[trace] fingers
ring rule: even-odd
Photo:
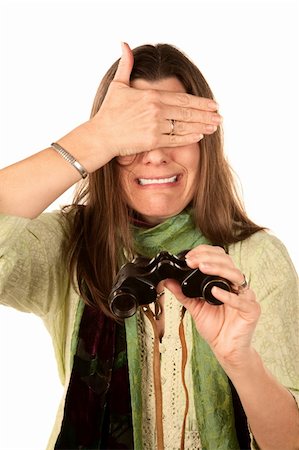
[[[122,55],[118,65],[118,67],[114,77],[114,81],[122,82],[128,86],[129,86],[130,82],[130,77],[134,62],[134,59],[133,54],[128,44],[122,42]]]
[[[172,135],[185,135],[195,133],[207,134],[211,134],[215,132],[218,126],[212,121],[209,123],[205,123],[200,121],[196,122],[185,122],[174,120],[172,127],[170,124],[170,120],[161,120],[161,130],[162,134],[170,135],[170,131]],[[207,120],[209,119],[204,119]]]
[[[217,103],[212,99],[200,97],[185,93],[176,93],[164,91],[160,91],[161,93],[161,102],[167,105],[179,106],[185,108],[210,111],[217,111],[219,107]]]
[[[183,293],[182,292],[179,282],[173,279],[165,279],[164,282],[164,287],[165,287],[171,291],[178,300],[184,300],[185,297]]]
[[[157,143],[153,148],[164,147],[170,147],[168,148],[183,146],[198,142],[204,138],[204,135],[201,133],[190,133],[192,134],[182,135],[184,136],[176,135],[161,135],[158,142]]]
[[[216,112],[211,112],[207,110],[203,110],[192,108],[187,107],[169,106],[168,105],[163,108],[162,112],[163,116],[167,119],[174,119],[175,121],[179,121],[183,123],[200,123],[208,125],[218,126],[222,123],[222,119],[221,115]]]
[[[182,93],[171,93],[160,91],[159,94],[159,101],[165,104],[161,111],[161,116],[167,120],[161,121],[163,125],[163,129],[162,133],[169,134],[172,130],[172,135],[205,134],[211,134],[215,132],[224,119],[222,117],[216,110],[219,106],[212,100]],[[170,120],[174,121],[172,129],[170,127]]]
[[[209,260],[198,261],[198,266],[201,272],[208,275],[213,275],[220,276],[230,281],[232,285],[237,287],[241,284],[244,279],[242,272],[231,263],[221,258],[217,258],[214,260],[213,258],[209,258]]]
[[[207,113],[203,111],[199,111],[193,115],[193,120],[197,119],[200,122],[184,122],[176,120],[172,121],[169,119],[161,119],[159,127],[162,136],[160,137],[158,146],[173,147],[187,145],[191,143],[198,142],[206,135],[213,134],[217,129],[217,122],[219,125],[222,121],[222,117],[217,114]]]
[[[212,99],[204,98],[182,92],[170,92],[157,89],[139,89],[131,86],[130,77],[134,62],[133,54],[128,44],[122,43],[122,54],[113,81],[110,85],[103,103],[94,120],[102,142],[105,135],[107,148],[113,156],[128,156],[164,147],[176,147],[188,145],[198,142],[206,135],[214,133],[222,120],[217,111],[219,105]],[[170,124],[174,122],[174,127]]]
[[[199,267],[202,272],[211,275],[218,275],[229,280],[234,284],[239,285],[244,281],[244,276],[240,270],[236,268],[230,256],[226,254],[223,248],[209,245],[202,245],[193,249],[186,254],[186,260],[188,265],[193,268]],[[213,296],[224,304],[239,312],[247,315],[253,320],[257,320],[260,314],[260,306],[256,299],[254,291],[249,288],[238,293],[226,291],[218,287],[214,286],[212,289]],[[192,299],[185,296],[182,291],[179,283],[174,280],[168,279],[164,281],[164,286],[171,291],[178,300],[181,303],[188,309],[191,314],[195,313],[198,314],[203,309],[216,312],[214,305],[209,305],[201,299]]]
[[[253,320],[257,320],[261,313],[261,309],[260,305],[256,300],[255,293],[250,289],[249,289],[238,295],[234,293],[222,290],[221,288],[214,286],[212,289],[213,296],[224,304],[236,310],[245,314],[249,314]]]
[[[226,253],[223,247],[219,246],[215,246],[204,244],[196,247],[195,247],[186,253],[185,258],[189,260],[194,259],[199,256],[201,255],[208,254],[215,254],[226,255]]]
[[[244,281],[244,275],[235,265],[232,259],[221,246],[201,245],[189,251],[185,256],[187,264],[191,268],[198,268],[203,274],[220,276],[230,281],[234,287],[241,286]],[[225,304],[235,309],[243,312],[252,314],[252,317],[258,317],[260,313],[260,307],[256,299],[254,291],[249,288],[243,290],[230,292],[215,286],[212,289],[212,293],[215,298]]]
[[[234,286],[240,286],[244,280],[244,275],[235,265],[231,257],[227,254],[225,252],[223,248],[215,246],[202,245],[197,247],[186,254],[185,258],[187,263],[190,268],[198,268],[203,273],[209,275],[218,275],[230,281]]]
[[[186,297],[183,293],[180,284],[175,280],[171,279],[167,279],[165,280],[164,281],[164,287],[168,289],[175,297],[178,301],[182,304],[191,312],[192,312],[192,307],[197,307],[198,311],[203,305],[204,301],[198,298],[199,299],[190,298]]]

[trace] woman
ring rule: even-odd
[[[298,316],[296,274],[285,248],[280,241],[249,220],[236,194],[229,167],[223,155],[220,115],[211,90],[200,72],[184,54],[170,45],[140,46],[132,52],[127,44],[123,44],[123,56],[108,71],[98,90],[90,119],[46,149],[2,171],[1,186],[5,186],[1,195],[2,228],[1,245],[2,264],[1,303],[41,315],[52,336],[59,369],[65,392],[48,449],[140,448],[233,449],[258,448],[276,450],[299,448],[299,413],[293,396],[298,391],[296,320]],[[108,298],[120,266],[137,255],[149,258],[156,256],[161,250],[176,255],[184,251],[187,267],[227,279],[231,287],[229,291],[213,287],[212,294],[221,303],[218,307],[201,299],[185,297],[177,280],[165,278],[156,287],[158,302],[138,309],[137,313],[124,321],[116,320],[109,307]],[[41,214],[53,201],[82,177],[83,181],[72,206],[60,212]]]

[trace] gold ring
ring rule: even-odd
[[[245,292],[249,289],[249,284],[245,275],[244,273],[243,275],[244,279],[242,283],[238,285],[237,286],[237,291],[238,295]]]

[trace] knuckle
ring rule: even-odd
[[[179,140],[178,137],[179,136],[173,135],[169,135],[169,140],[170,144],[177,144]]]
[[[261,315],[262,311],[261,306],[256,300],[255,294],[254,296],[253,294],[253,299],[252,299],[255,303],[255,307],[258,317]]]
[[[188,94],[183,93],[179,93],[178,95],[177,93],[177,99],[179,104],[182,105],[186,106],[189,105],[190,101]]]
[[[188,137],[185,135],[176,135],[176,143],[180,145],[183,145],[188,144]]]
[[[230,264],[230,265],[240,272],[239,269],[236,268],[232,258],[230,255],[223,253],[225,254],[224,258],[226,258],[226,259]]]
[[[218,252],[222,253],[226,253],[223,247],[216,245],[218,246],[214,246],[214,247]]]
[[[176,132],[183,133],[185,130],[185,126],[183,122],[177,121],[176,120],[174,127],[174,131]]]
[[[241,280],[237,283],[239,287],[243,282],[244,280],[244,276],[242,272],[238,269],[234,267],[234,269],[233,267],[234,272],[235,279]]]
[[[191,134],[185,134],[177,137],[181,138],[180,139],[180,145],[188,145],[196,142],[197,140],[198,142],[197,135]]]
[[[206,262],[208,262],[210,258],[210,253],[204,249],[202,249],[193,257],[196,257],[199,263]]]
[[[147,102],[152,103],[150,102],[156,103],[158,102],[160,97],[159,96],[159,92],[157,90],[153,89],[149,89],[144,91],[144,97]]]
[[[147,106],[147,111],[150,116],[151,120],[154,120],[159,119],[161,113],[160,108],[160,106],[155,102],[150,102]]]
[[[192,118],[192,110],[188,108],[181,108],[181,112],[180,113],[183,121],[190,121]]]
[[[205,251],[209,251],[211,249],[211,245],[207,244],[202,244],[196,247],[198,250]]]

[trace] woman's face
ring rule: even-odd
[[[168,218],[179,213],[189,204],[193,197],[195,189],[199,163],[200,152],[198,143],[173,148],[166,147],[139,154],[134,158],[130,164],[126,164],[124,160],[122,165],[122,157],[119,158],[119,165],[121,186],[126,196],[126,200],[129,206],[140,214],[143,219],[147,222],[154,225],[162,222]],[[140,79],[133,81],[132,86],[137,89],[154,89],[178,92],[185,92],[185,89],[178,79],[174,78],[168,78],[154,82],[150,82]]]

